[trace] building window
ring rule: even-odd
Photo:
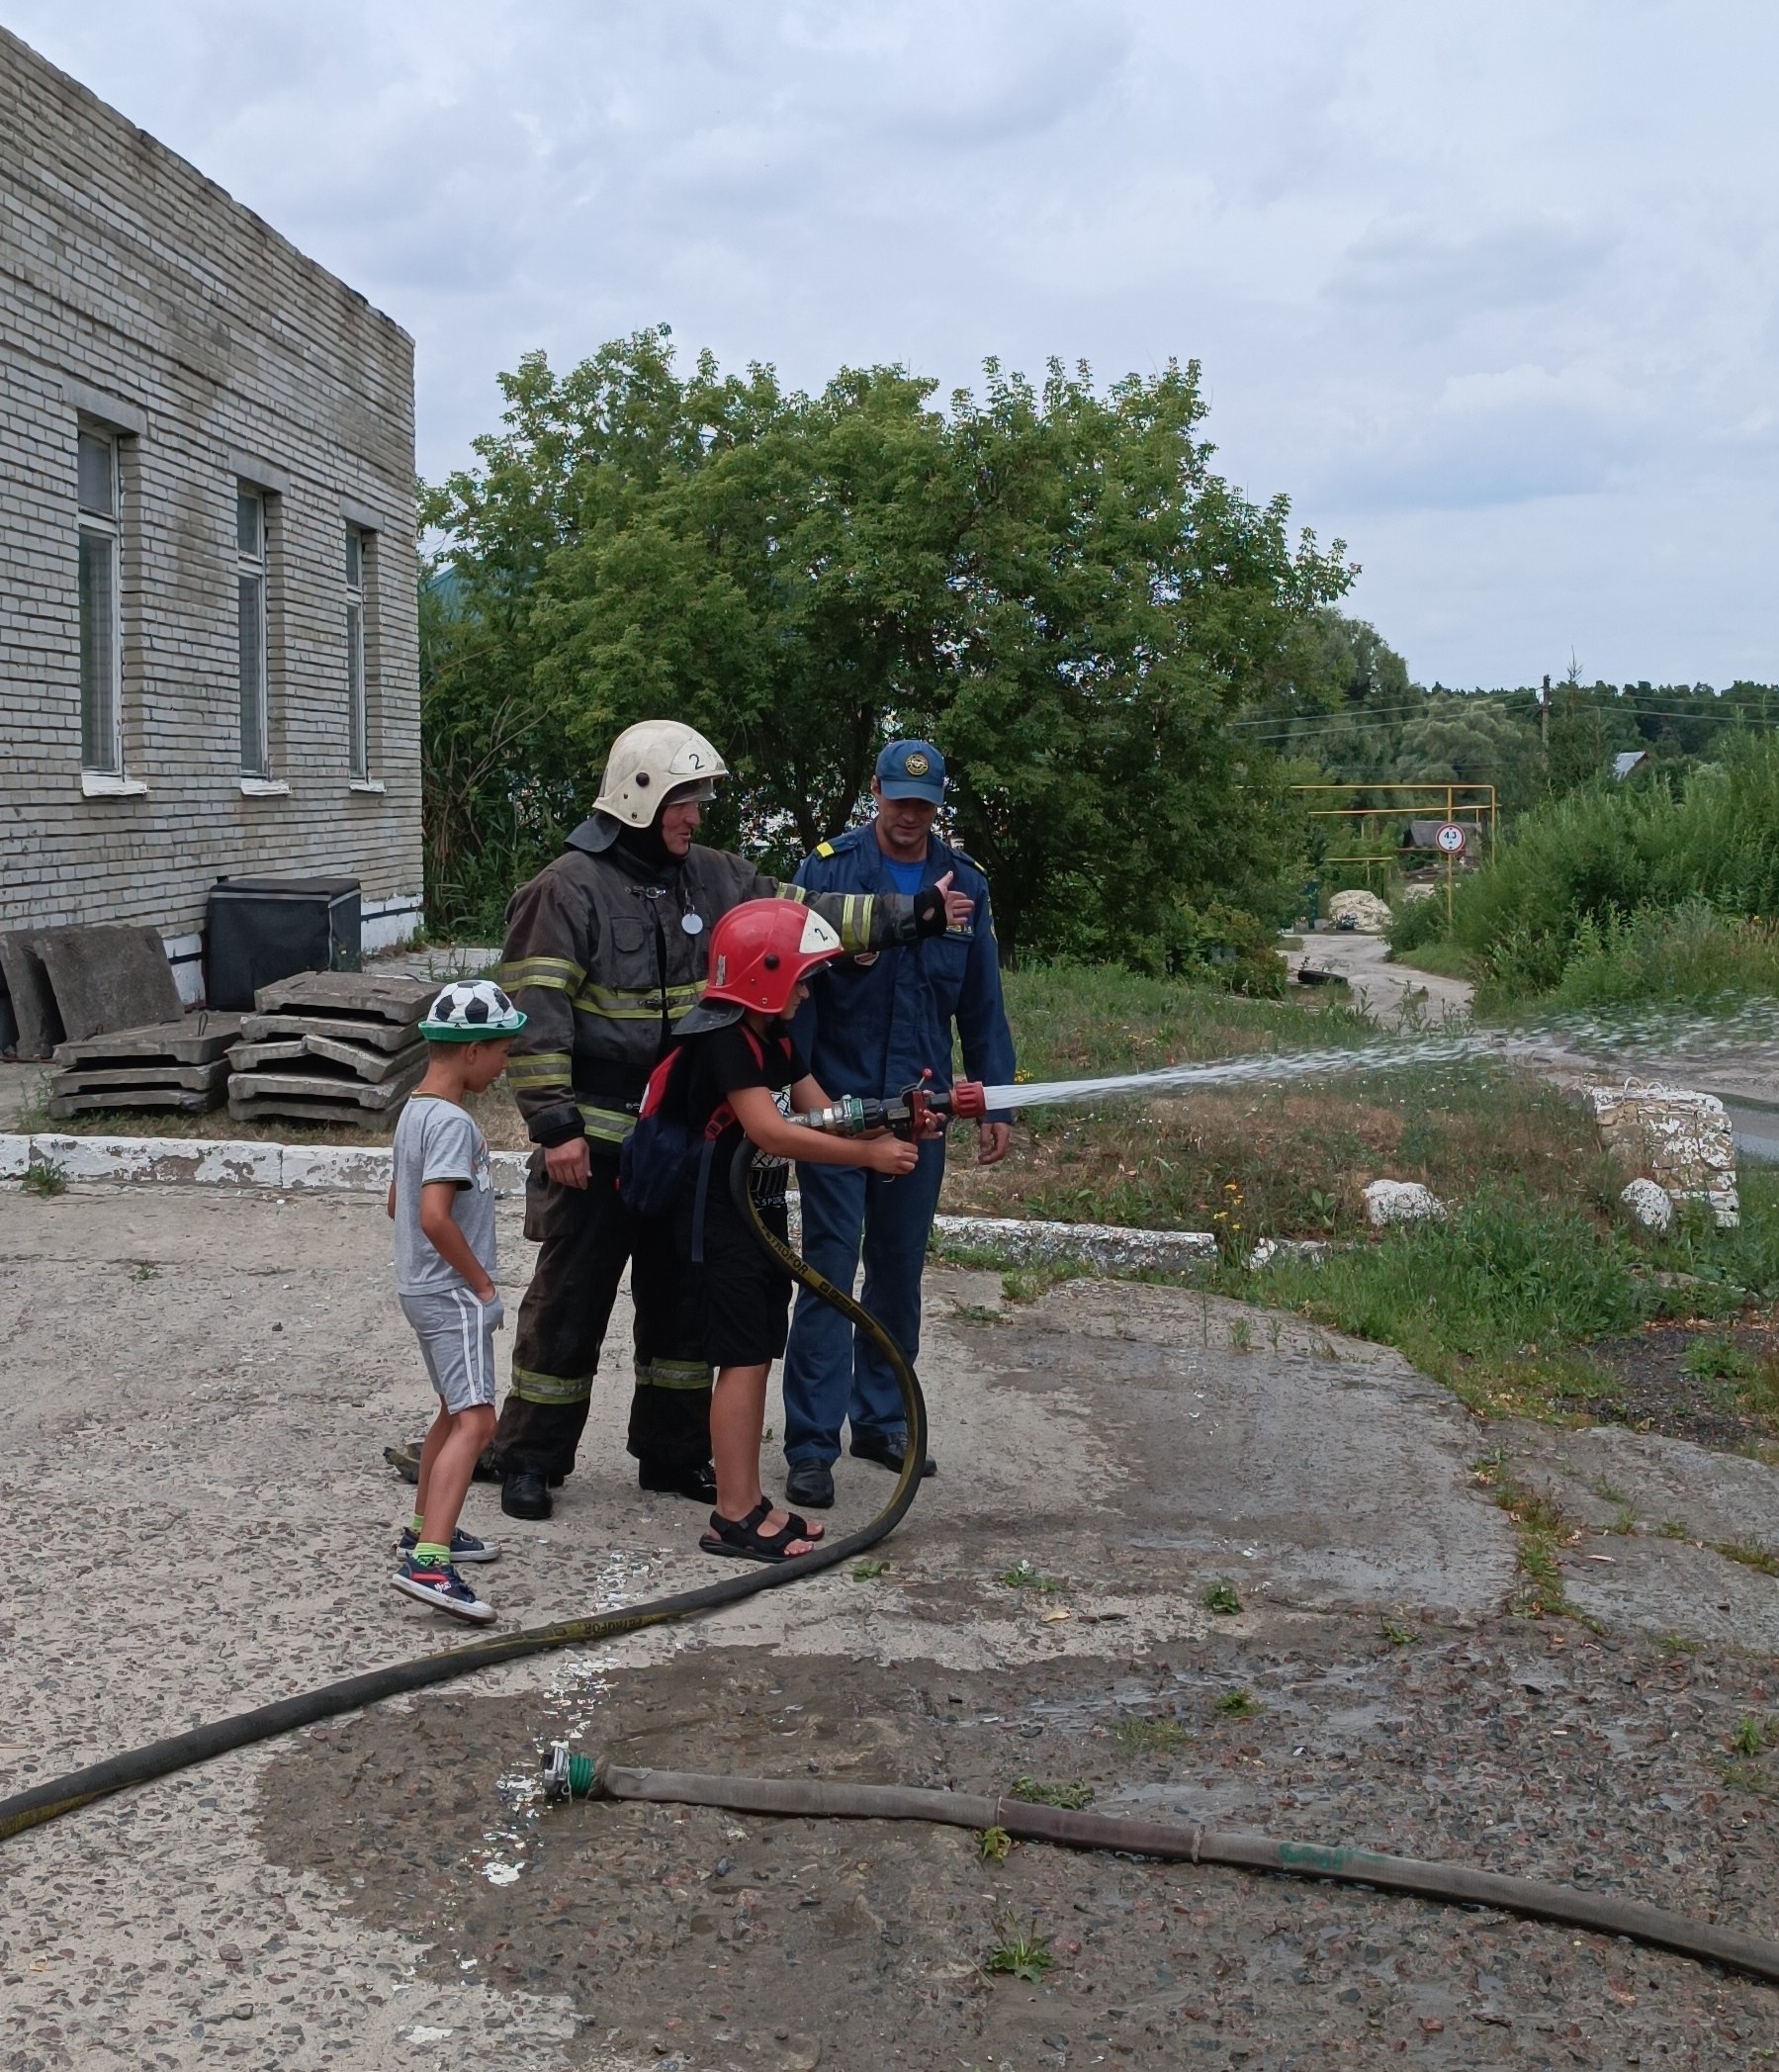
[[[370,541],[358,527],[348,525],[345,532],[345,569],[346,588],[345,633],[349,767],[352,780],[369,780],[368,724],[365,629],[365,572]]]
[[[236,522],[239,693],[240,773],[245,777],[266,778],[270,776],[267,681],[267,550],[266,497],[258,491],[241,484],[237,488]]]
[[[120,562],[120,483],[117,440],[111,435],[82,426],[78,433],[77,486],[78,519],[78,587],[83,769],[100,774],[122,775]]]

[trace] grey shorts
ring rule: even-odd
[[[398,1297],[403,1313],[414,1330],[431,1383],[447,1411],[454,1414],[472,1407],[493,1405],[495,1398],[493,1336],[505,1315],[499,1300],[484,1306],[466,1289]]]

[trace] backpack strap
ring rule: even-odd
[[[690,1258],[693,1265],[703,1265],[705,1221],[710,1177],[717,1137],[707,1134],[700,1149],[698,1171],[693,1206]]]
[[[711,1173],[717,1141],[737,1119],[731,1103],[725,1099],[707,1121],[699,1156],[699,1166],[693,1206],[690,1260],[695,1265],[703,1265],[705,1220]],[[765,1046],[753,1030],[744,1023],[741,1029],[761,1070],[765,1067]],[[787,1036],[781,1039],[787,1062],[792,1051]]]

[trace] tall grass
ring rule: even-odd
[[[1690,1002],[1779,989],[1779,742],[1747,734],[1729,737],[1720,763],[1695,766],[1678,786],[1658,777],[1620,784],[1606,779],[1525,815],[1495,860],[1462,881],[1448,940],[1479,975],[1478,1004],[1486,1009],[1533,1000],[1578,1009],[1655,997]],[[1392,946],[1403,954],[1446,934],[1437,902],[1404,910],[1391,931]]]
[[[1744,1175],[1741,1228],[1719,1232],[1702,1213],[1685,1216],[1672,1241],[1655,1244],[1574,1203],[1538,1199],[1522,1189],[1489,1184],[1443,1221],[1405,1227],[1311,1264],[1284,1255],[1258,1275],[1225,1267],[1218,1278],[1229,1294],[1301,1312],[1348,1334],[1389,1344],[1482,1414],[1565,1415],[1618,1391],[1612,1375],[1586,1361],[1587,1341],[1626,1331],[1658,1314],[1731,1316],[1747,1297],[1770,1299],[1779,1285],[1779,1174]]]

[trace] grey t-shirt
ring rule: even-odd
[[[396,1200],[394,1248],[397,1288],[400,1295],[426,1294],[467,1287],[461,1275],[448,1265],[425,1236],[420,1225],[421,1189],[428,1183],[451,1183],[457,1188],[452,1213],[471,1249],[491,1281],[495,1273],[495,1206],[489,1151],[485,1137],[468,1112],[451,1101],[431,1096],[413,1096],[405,1105],[398,1121],[392,1149]]]

